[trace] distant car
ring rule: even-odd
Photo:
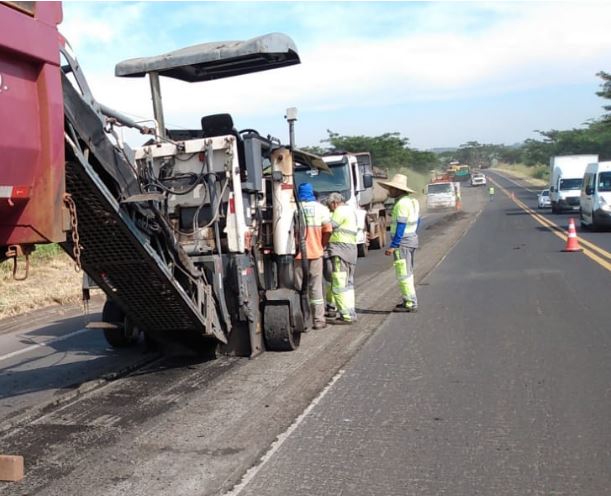
[[[551,206],[550,191],[549,189],[544,189],[539,193],[537,197],[538,199],[538,207],[539,209],[552,207]]]
[[[480,173],[476,173],[471,175],[471,186],[485,186],[487,182],[486,180],[486,176]]]

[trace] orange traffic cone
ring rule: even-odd
[[[568,233],[567,242],[565,247],[564,252],[579,252],[583,250],[579,246],[578,240],[576,232],[575,223],[573,218],[570,218],[569,221]]]

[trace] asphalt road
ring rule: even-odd
[[[569,219],[572,218],[575,223],[577,232],[579,237],[595,244],[608,252],[611,252],[611,235],[608,229],[595,232],[591,230],[581,228],[579,218],[579,211],[566,211],[556,214],[552,214],[551,208],[538,209],[537,200],[537,195],[542,188],[539,189],[519,179],[513,178],[497,172],[488,172],[488,174],[510,193],[513,192],[515,196],[547,220],[556,224],[563,229],[568,229]]]
[[[0,484],[0,494],[25,495],[87,494],[91,496],[137,495],[217,495],[232,487],[315,397],[338,371],[380,327],[399,298],[390,260],[380,251],[371,251],[368,258],[359,260],[356,279],[359,322],[354,327],[332,326],[323,332],[305,334],[300,349],[290,353],[265,353],[254,360],[221,358],[210,362],[168,358],[150,364],[124,377],[82,394],[70,401],[47,409],[0,432],[0,452],[25,455],[27,479],[17,484]],[[422,254],[418,258],[417,275],[423,277],[433,269],[474,219],[482,204],[482,196],[475,191],[471,202],[465,198],[465,212],[438,212],[428,217],[422,226]],[[71,330],[65,329],[53,346],[40,346],[17,355],[26,362],[26,354],[41,349],[52,357],[62,343],[73,353],[90,358],[101,354],[108,365],[111,354],[85,352],[88,342],[74,343],[74,339],[101,336],[94,331],[82,331],[77,319]],[[40,367],[40,374],[30,373],[19,376],[41,382],[40,394],[55,394],[41,386],[45,375],[52,373],[52,367]],[[64,382],[75,384],[79,376],[74,370]],[[58,392],[64,390],[58,380],[54,386]],[[92,371],[82,362],[81,369]],[[22,383],[22,391],[30,390]],[[102,342],[98,350],[106,349]]]
[[[418,283],[420,310],[417,314],[391,314],[374,336],[348,364],[330,387],[319,397],[230,495],[234,496],[329,495],[561,495],[600,496],[611,492],[611,385],[611,340],[609,318],[611,279],[609,270],[582,253],[561,253],[564,243],[501,192],[487,205],[475,224],[436,269]],[[516,189],[516,194],[530,201],[532,196]]]

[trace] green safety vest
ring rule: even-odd
[[[351,207],[347,205],[339,205],[331,215],[331,222],[333,230],[329,240],[330,243],[339,243],[356,244],[356,239],[358,227],[356,211]]]
[[[417,200],[408,195],[404,195],[397,200],[394,205],[391,216],[391,237],[394,237],[398,223],[405,223],[406,225],[404,235],[415,233],[418,225],[419,213],[419,204]]]

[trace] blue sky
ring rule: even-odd
[[[232,113],[238,128],[252,127],[285,139],[287,134],[283,111],[290,106],[299,107],[298,145],[318,144],[328,129],[344,134],[378,134],[398,130],[417,148],[456,146],[469,140],[511,144],[536,136],[534,130],[574,128],[601,114],[603,101],[595,95],[600,81],[594,74],[600,70],[611,71],[611,36],[607,35],[611,9],[605,2],[488,3],[400,2],[64,2],[64,21],[60,28],[72,45],[100,102],[145,119],[152,115],[146,80],[123,80],[113,77],[114,63],[128,58],[155,55],[193,44],[221,40],[244,39],[270,32],[284,32],[294,39],[303,61],[300,66],[208,83],[191,84],[164,79],[162,86],[167,122],[176,127],[195,127],[202,115],[225,111]]]

